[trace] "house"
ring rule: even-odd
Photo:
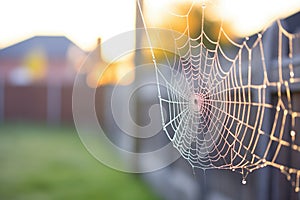
[[[63,36],[36,36],[0,50],[0,121],[9,120],[39,120],[43,121],[47,120],[50,123],[58,123],[61,121],[72,121],[72,92],[73,82],[77,71],[81,64],[86,53],[67,38]]]

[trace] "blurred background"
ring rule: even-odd
[[[209,200],[228,199],[295,199],[300,198],[281,174],[273,180],[269,178],[274,174],[267,169],[259,170],[250,176],[246,186],[241,184],[240,175],[231,172],[214,170],[209,171],[193,170],[187,162],[181,158],[168,167],[157,171],[138,175],[120,172],[109,168],[96,160],[87,152],[81,143],[73,123],[72,106],[72,93],[74,80],[82,65],[87,63],[92,67],[85,72],[87,85],[96,90],[96,109],[99,122],[110,139],[125,149],[137,151],[150,151],[157,145],[164,145],[168,140],[162,130],[148,141],[138,141],[125,135],[114,120],[110,104],[114,89],[117,85],[121,94],[131,91],[133,85],[144,80],[155,82],[154,69],[150,67],[140,72],[134,68],[150,60],[149,54],[138,50],[116,60],[116,52],[102,43],[121,33],[144,27],[135,0],[88,1],[41,1],[33,0],[23,1],[11,0],[1,2],[0,23],[0,191],[0,199],[171,199],[205,199]],[[291,32],[300,32],[299,1],[264,1],[212,0],[216,8],[209,13],[211,25],[210,31],[213,35],[215,19],[223,16],[226,29],[236,39],[252,35],[271,23],[275,18],[285,18],[287,26]],[[140,88],[130,102],[131,116],[136,123],[145,126],[149,123],[148,109],[158,102],[155,84]],[[166,27],[165,9],[174,4],[177,9],[185,6],[183,2],[176,0],[140,0],[148,26]],[[133,34],[126,44],[132,48],[139,47],[145,38]],[[194,14],[192,21],[197,28],[197,21],[201,21],[201,15]],[[122,113],[122,98],[118,98],[118,103]],[[282,192],[271,195],[280,187]],[[130,124],[125,118],[121,123]],[[160,120],[160,114],[156,113],[156,117]],[[102,79],[98,78],[103,71]],[[284,182],[286,186],[279,186]],[[107,152],[108,156],[114,156]],[[270,53],[272,48],[270,43]]]

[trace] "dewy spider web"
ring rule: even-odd
[[[205,13],[207,6],[205,2],[198,5],[193,1],[185,13],[169,13],[175,20],[169,22],[170,29],[175,29],[172,23],[179,23],[185,21],[183,31],[178,35],[174,34],[172,38],[175,55],[170,56],[167,52],[157,51],[153,48],[153,43],[157,42],[147,26],[138,0],[139,8],[145,28],[156,72],[160,105],[162,110],[167,109],[167,116],[162,112],[163,129],[175,147],[188,162],[194,167],[204,169],[227,169],[241,173],[243,177],[242,183],[245,184],[247,175],[257,169],[268,166],[276,167],[292,182],[296,192],[299,192],[300,163],[299,161],[300,151],[298,131],[300,119],[300,111],[296,109],[296,105],[293,92],[300,88],[299,58],[300,34],[292,34],[285,29],[281,20],[277,20],[272,27],[254,35],[251,39],[246,38],[241,42],[236,42],[232,40],[223,28],[223,22],[219,27],[217,37],[213,38],[208,34],[204,27],[207,22]],[[196,8],[200,10],[201,18],[197,19],[201,25],[199,33],[192,35],[190,15]],[[288,163],[284,158],[287,152],[292,156],[292,162]],[[168,66],[169,71],[161,70],[159,62]],[[157,31],[158,39],[161,43],[166,38]]]

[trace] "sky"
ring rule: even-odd
[[[76,0],[72,1],[68,0],[28,0],[24,1],[20,0],[0,0],[1,9],[0,16],[0,25],[1,29],[0,34],[0,48],[2,48],[35,35],[65,35],[85,50],[90,49],[96,46],[98,36],[105,40],[124,31],[133,30],[135,26],[135,0]]]
[[[103,41],[123,32],[135,29],[135,19],[136,13],[135,4],[135,0],[79,0],[75,1],[61,0],[0,0],[1,5],[0,20],[0,49],[30,37],[37,35],[65,35],[82,48],[88,50],[96,46],[97,38],[101,37]],[[246,35],[254,32],[261,28],[272,19],[279,16],[283,16],[300,10],[300,0],[290,0],[286,1],[278,0],[216,0],[220,1],[218,13],[222,14],[224,18],[231,21],[232,27],[239,35]],[[179,1],[177,0],[143,0],[147,2],[154,11],[168,5],[172,1]]]

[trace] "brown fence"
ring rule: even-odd
[[[59,98],[53,106],[53,108],[49,107],[47,86],[43,85],[19,86],[9,85],[5,85],[3,95],[3,116],[4,120],[32,120],[45,121],[49,120],[49,110],[57,109],[57,122],[64,121],[68,122],[73,121],[72,114],[72,86],[64,86],[58,89],[59,94],[57,97]]]
[[[6,84],[2,90],[0,101],[2,99],[0,108],[0,112],[1,120],[7,121],[18,120],[43,121],[47,121],[51,123],[69,122],[73,122],[72,105],[72,95],[73,85],[64,85],[56,88],[53,96],[49,98],[49,96],[53,95],[53,85],[50,89],[45,85],[18,86]],[[95,108],[99,119],[104,120],[106,114],[105,110],[105,106],[99,102],[103,102],[105,98],[104,92],[108,91],[103,87],[99,87],[95,93],[96,106]],[[52,92],[48,92],[52,89]],[[51,101],[50,103],[47,101]]]

